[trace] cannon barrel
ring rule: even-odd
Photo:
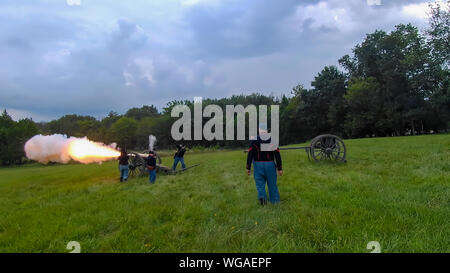
[[[283,148],[279,148],[279,150],[300,150],[298,149],[308,150],[311,148],[309,147],[285,147]],[[249,151],[247,150],[242,151],[245,153],[246,153]]]
[[[150,155],[148,154],[141,153],[135,152],[131,152],[133,153],[128,153],[128,156],[133,156],[138,155],[144,158],[146,158]]]
[[[130,177],[135,176],[142,176],[147,175],[146,160],[145,160],[149,155],[149,154],[134,152],[132,151],[128,153],[129,157],[129,165]],[[177,171],[172,170],[170,167],[162,165],[162,161],[160,156],[156,153],[155,153],[158,161],[156,165],[156,171],[160,173],[170,174],[174,174],[182,172],[191,168],[199,166],[201,164],[197,164]]]
[[[310,147],[286,147],[284,148],[279,148],[279,150],[294,150],[303,149],[307,150],[305,149],[310,149]]]

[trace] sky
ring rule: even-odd
[[[28,117],[36,121],[47,121],[69,114],[90,115],[100,119],[112,111],[124,113],[128,108],[154,104],[160,111],[168,101],[198,97],[217,98],[256,92],[274,96],[289,95],[293,87],[300,83],[308,88],[315,75],[328,65],[338,65],[337,60],[344,55],[352,53],[352,48],[363,40],[366,34],[379,29],[390,31],[399,23],[411,23],[423,30],[427,27],[427,1],[421,0],[220,0],[132,0],[0,0],[0,109],[6,109],[15,120]]]

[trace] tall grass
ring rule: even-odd
[[[245,174],[245,154],[241,151],[229,151],[186,154],[186,165],[201,164],[197,167],[173,176],[158,176],[155,185],[150,185],[146,177],[133,179],[125,183],[118,183],[117,162],[87,165],[78,164],[45,166],[36,164],[22,167],[0,169],[0,252],[68,252],[65,247],[69,241],[80,241],[82,252],[368,252],[366,246],[369,241],[379,241],[382,252],[450,252],[450,135],[443,135],[349,140],[345,142],[348,150],[348,164],[315,163],[308,161],[307,155],[301,150],[282,151],[284,174],[278,181],[282,202],[278,205],[259,206],[253,179]],[[163,158],[163,164],[171,166],[172,156]]]

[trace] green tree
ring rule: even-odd
[[[439,121],[433,128],[439,127],[444,128],[450,128],[450,72],[449,68],[450,62],[450,0],[448,0],[443,3],[439,1],[429,4],[430,10],[431,10],[429,22],[430,26],[427,32],[429,42],[432,48],[432,53],[435,60],[443,68],[439,71],[434,70],[435,86],[434,91],[430,98],[431,107],[429,107],[429,113],[438,113]]]
[[[383,130],[383,123],[382,119],[383,111],[383,96],[380,85],[374,77],[370,77],[368,78],[355,78],[350,82],[347,94],[344,97],[345,101],[348,106],[346,118],[344,126],[348,136],[355,137],[359,137],[370,136],[378,130]]]
[[[159,115],[158,111],[156,107],[152,105],[151,106],[145,105],[144,106],[140,108],[136,108],[136,107],[130,109],[126,112],[125,116],[130,118],[134,118],[134,119],[139,121],[140,120],[147,117],[155,117]]]
[[[433,54],[435,58],[439,59],[440,62],[444,64],[448,67],[450,60],[450,0],[444,1],[446,2],[437,1],[429,3],[430,13],[429,22],[430,26],[426,33],[427,33],[433,50]]]
[[[148,147],[148,136],[151,134],[155,134],[155,127],[158,123],[158,118],[145,117],[139,121],[138,120],[138,124],[136,132],[136,146],[141,149],[147,149]]]
[[[99,130],[100,128],[101,122],[95,119],[83,119],[85,120],[81,120],[77,121],[77,127],[78,133],[77,131],[78,136],[85,136],[92,140],[100,140],[102,139],[102,135],[100,133],[101,130]]]
[[[340,135],[343,131],[346,110],[343,97],[346,92],[347,79],[346,75],[334,66],[328,66],[318,73],[311,84],[313,88],[308,90],[301,85],[295,86],[292,92],[293,96],[287,104],[286,98],[284,98],[286,106],[281,113],[281,126],[283,130],[281,138],[289,142],[294,141],[303,141],[323,133],[331,133]]]
[[[88,116],[84,116],[73,114],[69,115],[66,115],[56,120],[50,122],[45,125],[45,132],[49,134],[56,134],[54,133],[63,134],[70,136],[82,137],[86,135],[85,134],[80,127],[80,125],[87,124],[82,122],[88,122],[86,123],[92,122],[94,123],[98,121],[94,117]]]
[[[342,132],[346,110],[343,97],[346,92],[347,77],[334,66],[327,66],[317,75],[312,83],[313,89],[311,92],[315,93],[312,110],[310,114],[315,118],[311,120],[316,124],[316,128],[315,133],[319,134],[322,133],[332,133],[339,134]]]
[[[6,110],[5,109],[0,117],[0,163],[3,165],[9,165],[11,157],[10,150],[9,146],[11,145],[11,139],[10,141],[12,127],[14,126],[14,122],[10,115],[8,114]]]
[[[121,147],[134,148],[136,143],[136,132],[138,125],[137,121],[131,118],[126,117],[122,117],[114,123],[111,127],[111,132],[113,140]]]
[[[27,140],[38,133],[37,125],[30,119],[23,119],[16,122],[12,120],[12,119],[5,110],[0,117],[0,165],[22,164],[25,155],[24,152],[24,145]]]
[[[377,124],[383,124],[384,128],[383,133],[401,135],[408,129],[415,131],[416,124],[434,124],[432,120],[424,120],[424,116],[430,117],[430,114],[424,115],[428,108],[427,103],[440,81],[436,76],[440,73],[440,65],[433,60],[430,48],[427,44],[425,39],[413,25],[399,25],[389,34],[383,31],[376,31],[372,34],[368,34],[365,40],[354,48],[354,57],[345,56],[338,61],[346,69],[350,78],[356,79],[361,78],[365,79],[374,78],[378,84],[380,89],[379,94],[382,98],[381,102],[383,115],[378,116],[381,120]],[[380,126],[375,128],[369,135],[380,133]],[[433,120],[439,119],[438,115],[435,111]],[[359,115],[356,111],[352,115]]]
[[[110,111],[108,115],[104,118],[101,121],[101,126],[105,128],[110,129],[112,125],[113,124],[122,117],[122,116],[117,113],[118,112]]]

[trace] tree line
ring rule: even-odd
[[[250,95],[236,95],[226,98],[203,100],[203,107],[212,104],[220,105],[224,110],[226,105],[280,105],[280,145],[302,142],[319,134],[330,133],[346,138],[375,137],[409,135],[447,131],[450,126],[450,17],[449,13],[450,1],[446,1],[446,8],[440,6],[438,2],[430,5],[431,11],[429,28],[424,32],[420,32],[417,27],[410,24],[399,24],[389,33],[379,30],[366,35],[365,39],[354,47],[351,55],[346,55],[338,60],[341,69],[335,66],[326,66],[316,75],[311,83],[311,88],[306,88],[302,85],[295,86],[290,94],[277,97],[254,93]],[[87,136],[91,140],[107,143],[115,142],[130,149],[142,150],[148,148],[148,134],[154,134],[158,140],[157,147],[161,149],[171,147],[176,143],[171,136],[171,126],[176,119],[170,116],[173,107],[180,104],[189,105],[192,114],[194,101],[170,101],[160,112],[154,105],[131,108],[124,115],[111,111],[108,115],[100,120],[93,117],[71,114],[49,122],[36,123],[29,119],[13,121],[5,110],[0,117],[0,165],[21,164],[24,155],[23,146],[26,140],[37,133],[46,134],[56,133],[79,137]],[[247,146],[247,141],[235,141],[215,140],[213,141],[183,141],[189,146],[197,145],[207,147],[214,146],[226,148]]]

